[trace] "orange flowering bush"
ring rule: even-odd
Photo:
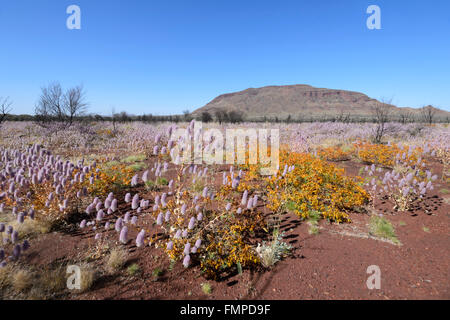
[[[267,179],[267,183],[268,207],[275,212],[285,209],[286,204],[290,203],[294,208],[295,213],[301,217],[306,218],[313,212],[319,212],[323,218],[339,222],[346,221],[350,221],[349,217],[346,211],[354,209],[367,203],[370,197],[366,191],[357,183],[344,175],[344,170],[336,167],[310,154],[303,154],[283,151],[280,155],[280,161],[283,166],[291,168],[290,172],[286,172],[284,176],[273,176]]]
[[[87,184],[87,187],[90,194],[97,196],[102,196],[115,191],[129,185],[134,174],[133,169],[122,163],[109,166],[105,163],[98,164],[98,171],[96,174],[96,178],[93,184]]]
[[[331,147],[323,148],[318,148],[317,153],[318,157],[325,160],[332,161],[338,161],[349,160],[350,158],[350,152],[343,151],[342,149],[336,146]]]
[[[419,161],[423,150],[419,148],[412,149],[409,145],[402,148],[395,144],[388,145],[376,144],[358,141],[354,144],[355,156],[364,162],[370,164],[375,164],[387,167],[393,167],[396,163],[397,160],[401,160],[403,164],[414,165]]]

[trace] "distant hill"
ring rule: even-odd
[[[242,91],[220,95],[204,106],[194,111],[193,114],[198,115],[205,111],[213,115],[217,110],[230,111],[242,111],[247,119],[261,119],[262,117],[284,119],[290,115],[292,119],[300,119],[333,117],[341,115],[349,115],[352,117],[371,117],[371,108],[374,104],[380,102],[362,93],[350,91],[320,88],[316,88],[308,85],[287,85],[285,86],[268,86],[260,88],[250,88]],[[398,115],[402,113],[416,116],[420,116],[420,109],[408,108],[400,108],[389,104],[392,114]],[[450,112],[438,109],[434,109],[436,118],[450,118]]]

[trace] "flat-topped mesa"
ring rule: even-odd
[[[300,85],[269,86],[258,88],[249,88],[245,90],[237,92],[222,94],[217,97],[204,106],[194,111],[194,115],[199,115],[205,111],[213,115],[219,110],[228,112],[233,111],[244,112],[246,119],[259,119],[263,117],[283,119],[290,116],[294,119],[299,119],[307,117],[313,117],[317,118],[338,116],[342,114],[348,114],[352,116],[366,117],[372,115],[372,109],[373,105],[380,102],[362,93],[351,91],[335,89],[316,88],[309,85],[299,84]],[[403,112],[409,112],[417,116],[420,114],[420,109],[407,108],[399,108],[389,104],[392,114],[399,114]],[[449,117],[450,113],[442,110],[436,109],[436,117]]]

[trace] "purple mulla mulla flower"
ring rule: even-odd
[[[170,221],[171,213],[169,210],[165,213],[165,222],[169,222]]]
[[[21,245],[17,244],[14,247],[13,251],[12,252],[12,256],[14,260],[17,260],[20,256],[22,250],[21,249]]]
[[[237,210],[237,214],[241,214],[242,213],[242,209],[240,206]]]
[[[86,209],[86,211],[85,209],[86,214],[91,214],[93,212],[93,208],[94,209],[92,204],[90,204]]]
[[[111,203],[111,204],[110,208],[112,212],[115,212],[116,211],[118,206],[117,199],[113,199]]]
[[[183,253],[186,255],[188,255],[190,253],[191,245],[188,241],[185,245]]]
[[[137,194],[136,193],[132,200],[132,209],[134,210],[138,208],[139,206],[139,195]]]
[[[168,250],[172,250],[173,248],[173,241],[169,241],[167,244],[166,250],[167,249]]]
[[[188,230],[186,229],[184,229],[182,233],[182,237],[185,238],[186,238],[188,234]]]
[[[175,234],[174,237],[174,239],[180,239],[182,234],[182,231],[179,229],[178,229]]]
[[[191,248],[191,253],[196,253],[198,249],[195,245],[194,247]]]
[[[142,177],[142,181],[143,179],[144,183],[148,181],[149,180],[148,175],[149,175],[149,171],[147,170],[143,173]]]
[[[131,180],[131,186],[136,186],[138,184],[138,180],[139,178],[138,174],[137,174],[133,176]]]
[[[227,211],[229,211],[231,208],[231,203],[227,203],[225,209]]]
[[[154,201],[155,205],[158,205],[160,201],[160,196],[158,195],[157,194]]]
[[[160,213],[159,214],[156,221],[157,225],[162,225],[163,223],[164,216],[162,212]]]
[[[251,199],[248,199],[247,208],[249,210],[251,210],[253,207],[253,198],[249,198]]]
[[[102,209],[98,211],[97,214],[96,219],[97,221],[101,221],[104,217],[105,215],[103,210]]]
[[[145,230],[142,229],[138,234],[136,238],[136,245],[137,247],[141,247],[144,246],[144,240],[145,234]]]
[[[254,209],[257,205],[258,199],[258,195],[255,195],[253,198],[253,205],[252,205]]]
[[[101,238],[101,234],[100,233],[96,233],[94,239],[96,240],[100,240]]]
[[[14,230],[11,235],[11,241],[12,243],[16,243],[18,240],[18,232],[15,230]]]
[[[128,228],[127,226],[123,226],[120,232],[119,241],[124,244],[126,244],[128,241]]]
[[[22,224],[24,222],[24,218],[25,216],[24,212],[19,212],[21,213],[18,213],[17,219],[18,223]]]
[[[154,212],[158,211],[159,207],[156,203],[153,207],[153,212]]]
[[[112,200],[110,198],[106,198],[105,203],[104,201],[104,206],[106,209],[110,208]]]
[[[201,211],[199,214],[198,212],[197,219],[198,221],[202,221],[203,217],[203,215]]]
[[[402,192],[404,198],[405,197],[409,194],[410,189],[411,188],[407,187],[405,188],[404,188]]]
[[[12,226],[8,225],[6,229],[6,234],[8,235],[12,234],[13,230],[14,230]]]
[[[170,180],[168,185],[169,189],[172,189],[174,181],[173,180],[172,178],[171,180]]]
[[[246,190],[245,190],[242,197],[241,205],[245,205],[247,202],[248,195],[248,191]]]
[[[196,240],[195,245],[195,247],[199,248],[201,245],[202,241],[203,240],[200,239]]]
[[[208,189],[207,187],[204,187],[202,194],[202,197],[205,198],[207,197]]]
[[[188,229],[191,230],[194,228],[196,220],[193,216],[190,220],[189,224],[188,225]]]
[[[195,211],[198,212],[200,212],[201,208],[200,205],[196,205],[195,207]]]
[[[131,200],[131,195],[132,194],[128,193],[126,194],[124,199],[126,203],[129,203]]]
[[[156,155],[158,154],[159,148],[158,146],[154,146],[153,150],[153,154]]]
[[[2,261],[5,257],[5,252],[3,248],[0,248],[0,261]]]
[[[110,222],[106,222],[104,228],[105,226],[105,230],[109,230],[110,226]]]
[[[85,219],[83,220],[82,220],[80,224],[80,228],[85,228],[86,226],[87,221]]]
[[[181,208],[181,213],[183,216],[186,212],[187,205],[184,203]]]
[[[128,223],[130,219],[130,212],[126,212],[124,216],[124,222]]]
[[[188,254],[184,257],[183,262],[183,266],[186,268],[188,268],[190,264],[190,255]]]
[[[96,211],[100,211],[98,210],[102,209],[103,203],[102,202],[98,202],[95,207]]]
[[[118,218],[115,223],[115,230],[118,232],[120,232],[122,228],[123,224],[123,220],[122,218]]]
[[[4,223],[0,223],[0,233],[3,233],[5,230],[5,224]]]
[[[137,223],[137,216],[133,216],[131,219],[130,223],[134,225],[138,224]]]

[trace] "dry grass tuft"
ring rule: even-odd
[[[15,271],[13,275],[12,276],[12,284],[14,289],[19,293],[24,291],[31,287],[33,284],[33,277],[32,273],[28,270],[24,269],[20,269],[16,271]]]
[[[107,257],[106,267],[107,271],[113,273],[121,269],[125,264],[127,260],[128,256],[128,252],[121,248],[117,247],[112,249],[108,258]]]
[[[15,230],[17,230],[20,236],[20,239],[29,238],[41,234],[49,233],[52,228],[54,222],[46,218],[37,220],[25,219],[23,223],[20,223],[14,220],[9,223]]]
[[[89,264],[85,263],[80,266],[81,275],[80,284],[80,292],[85,292],[89,290],[93,285],[94,284],[97,277],[97,274],[93,267]]]

